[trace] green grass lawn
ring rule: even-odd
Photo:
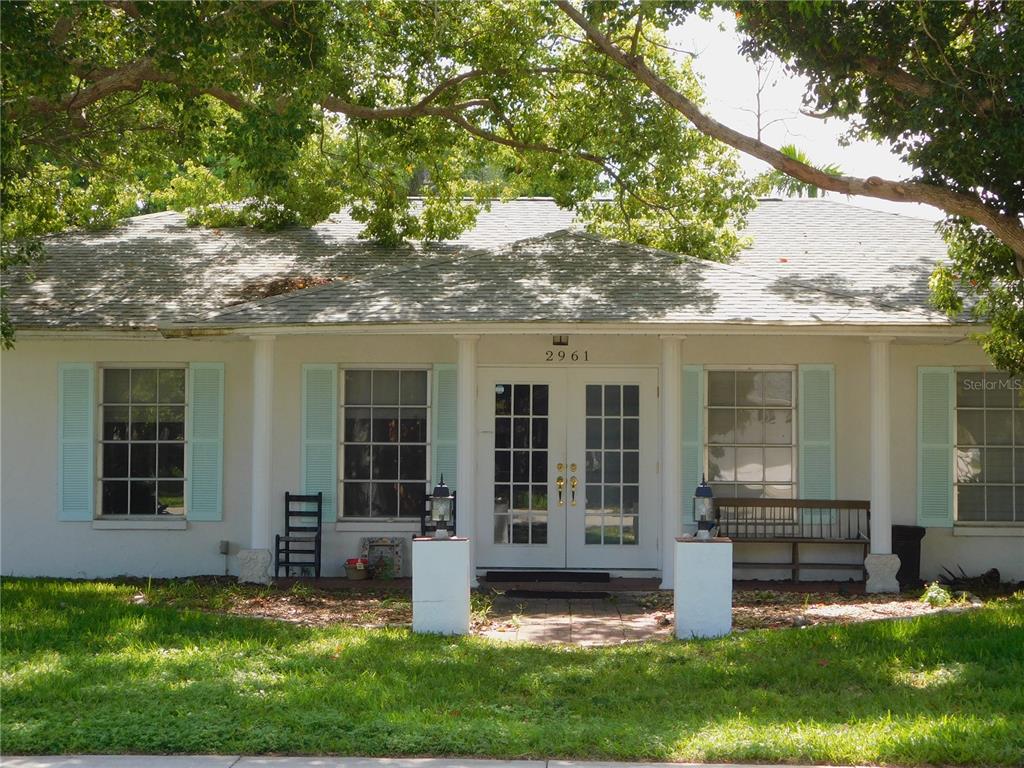
[[[842,763],[1017,765],[1024,763],[1024,600],[1005,600],[965,614],[846,626],[749,632],[714,641],[674,642],[592,649],[498,645],[482,640],[414,636],[405,630],[319,629],[131,603],[136,588],[107,584],[6,579],[2,588],[2,744],[6,754],[83,752],[308,753]]]

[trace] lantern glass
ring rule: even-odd
[[[433,497],[431,507],[431,516],[434,523],[448,523],[451,519],[452,497],[448,496],[446,497]]]
[[[712,517],[714,507],[712,498],[706,497],[694,497],[694,503],[695,515],[698,520],[702,519],[706,520]]]

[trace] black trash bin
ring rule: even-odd
[[[924,527],[908,525],[892,525],[892,550],[900,559],[900,566],[896,576],[901,589],[916,588],[921,586],[920,570],[921,552],[921,541],[927,532]]]

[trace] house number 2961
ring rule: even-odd
[[[545,353],[545,360],[549,362],[562,362],[566,361],[577,362],[589,362],[589,350],[574,350],[570,351],[564,350],[547,350]]]

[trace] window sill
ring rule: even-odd
[[[163,520],[138,520],[110,518],[92,520],[92,528],[99,530],[187,530],[187,520],[183,519]]]
[[[1009,523],[954,523],[953,536],[1002,537],[1024,537],[1024,524],[1008,522]]]
[[[363,531],[395,531],[393,530],[416,532],[420,531],[420,523],[419,519],[401,518],[351,518],[336,521],[335,530],[340,532]]]

